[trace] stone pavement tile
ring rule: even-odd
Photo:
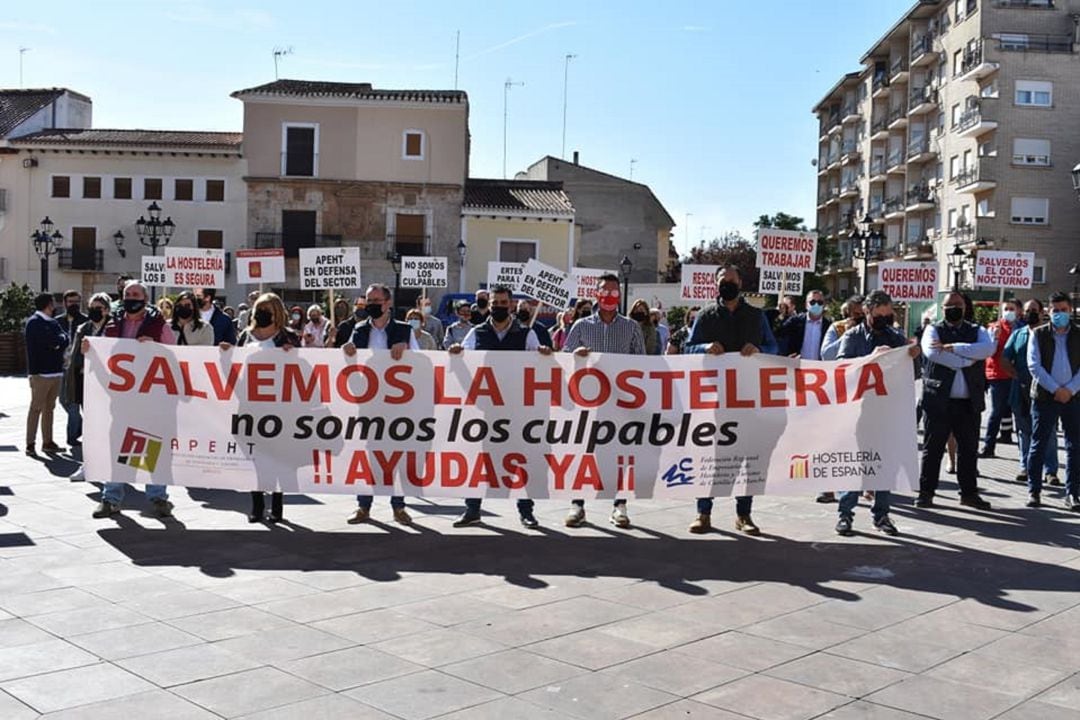
[[[63,637],[142,624],[152,622],[151,618],[134,611],[117,606],[105,606],[31,616],[28,621],[55,635]]]
[[[833,600],[802,611],[803,615],[843,625],[847,625],[865,630],[878,630],[918,616],[923,612],[884,602],[878,602],[873,599],[873,595],[868,593],[855,601]]]
[[[219,588],[212,588],[213,592],[240,603],[260,603],[309,595],[319,591],[309,586],[274,577],[268,577],[228,583]]]
[[[394,611],[403,615],[414,617],[439,626],[449,627],[505,612],[505,608],[493,603],[488,603],[466,595],[439,596],[428,600],[396,606]]]
[[[271,667],[263,667],[229,675],[207,679],[173,688],[173,692],[221,716],[232,718],[313,698],[328,693],[325,689]]]
[[[111,602],[121,602],[144,598],[157,597],[191,590],[191,586],[157,575],[148,576],[121,581],[110,581],[83,585],[82,589]]]
[[[829,654],[845,657],[914,673],[919,673],[959,655],[962,651],[928,643],[915,641],[888,629],[867,634],[828,649]]]
[[[734,714],[713,706],[687,699],[683,699],[676,702],[653,709],[637,715],[632,716],[629,720],[746,720],[746,716]]]
[[[375,649],[402,658],[410,662],[429,667],[437,667],[494,653],[506,649],[506,645],[464,632],[449,629],[439,628],[432,630],[384,641],[369,645]]]
[[[347,695],[390,714],[408,720],[423,720],[501,698],[499,693],[483,687],[434,670],[429,670],[368,685],[348,691]]]
[[[0,681],[98,663],[98,656],[85,652],[63,640],[55,638],[39,642],[0,649]]]
[[[333,694],[324,695],[297,703],[282,706],[243,716],[241,720],[396,720],[393,717],[344,695]]]
[[[346,639],[305,626],[294,625],[224,640],[216,643],[217,647],[261,663],[279,663],[341,649],[354,644]]]
[[[70,636],[69,641],[106,660],[116,660],[200,644],[201,639],[164,623],[147,623]]]
[[[528,651],[567,663],[592,670],[597,670],[655,653],[657,650],[656,646],[631,640],[632,634],[618,635],[602,633],[599,628],[572,633],[527,646]]]
[[[6,720],[34,720],[39,717],[38,712],[29,707],[7,693],[0,691],[0,716]]]
[[[682,617],[679,613],[681,606],[658,612],[653,612],[602,626],[596,630],[615,637],[626,638],[658,648],[670,648],[719,633],[726,629],[722,621],[712,624],[696,619]]]
[[[880,585],[867,591],[863,597],[876,603],[887,604],[906,609],[922,614],[950,604],[956,601],[956,597],[942,592],[935,592],[927,590],[918,590],[890,585]]]
[[[251,669],[264,664],[233,653],[208,643],[119,660],[116,664],[162,687],[169,687],[193,682],[199,680]]]
[[[842,643],[864,634],[863,630],[847,625],[842,625],[804,614],[804,610],[766,621],[743,627],[740,632],[808,648],[814,650],[818,650]]]
[[[395,610],[381,609],[347,615],[310,623],[311,627],[340,636],[358,643],[370,644],[389,639],[437,629],[437,625],[401,614]]]
[[[13,573],[5,568],[5,573],[0,574],[0,597],[16,594],[22,594],[55,589],[64,587],[65,584],[40,572],[35,571],[31,572]]]
[[[395,603],[387,599],[381,583],[356,586],[333,591],[264,603],[258,605],[261,609],[300,623],[309,623],[350,614],[387,607],[394,607]]]
[[[65,670],[5,682],[1,685],[5,691],[40,712],[46,713],[104,700],[116,698],[154,689],[150,683],[112,664],[100,663],[99,664]]]
[[[809,649],[735,631],[731,631],[682,646],[678,648],[680,653],[755,672],[788,662],[811,653]]]
[[[561,635],[625,619],[641,612],[627,606],[589,597],[576,597],[537,607],[532,607],[475,621],[458,626],[458,630],[491,639],[510,646],[518,646],[540,641]]]
[[[1020,704],[994,719],[997,720],[1080,720],[1080,709],[1058,705],[1053,705],[1033,700]]]
[[[994,717],[1018,703],[1014,696],[923,675],[914,677],[870,695],[865,699],[870,702],[946,720],[984,720]],[[1008,682],[1008,678],[1001,678],[1002,682]]]
[[[675,651],[668,651],[651,655],[608,668],[602,672],[624,681],[628,681],[684,697],[727,683],[747,675],[748,671]]]
[[[961,683],[1023,698],[1030,697],[1065,679],[1070,673],[1066,670],[1050,668],[1025,662],[1017,662],[1015,658],[1002,658],[998,653],[984,654],[981,649],[953,659],[936,667],[931,672],[935,678]]]
[[[959,622],[990,627],[1007,631],[1017,631],[1050,617],[1050,611],[1037,609],[1027,610],[1012,609],[993,606],[973,599],[966,599],[930,613],[923,617],[943,620],[947,622]]]
[[[43,573],[58,580],[66,585],[81,586],[99,583],[106,579],[120,582],[146,578],[152,574],[133,565],[127,560],[92,564],[82,563],[60,567],[44,569]]]
[[[238,606],[239,603],[212,592],[198,589],[192,589],[169,594],[166,602],[157,597],[139,598],[124,602],[120,605],[135,610],[157,620],[168,620],[220,610]]]
[[[295,626],[291,621],[253,607],[244,606],[184,617],[170,620],[168,624],[208,641],[216,641],[258,633],[271,632],[280,628]]]
[[[930,643],[962,651],[969,651],[1003,638],[1010,634],[1006,631],[943,618],[930,613],[889,627],[888,631],[911,641]]]
[[[595,673],[579,676],[562,682],[541,687],[520,695],[520,699],[560,712],[587,720],[614,720],[631,716],[677,701],[677,696],[620,679],[604,673]]]
[[[1008,664],[1021,662],[1074,672],[1080,671],[1080,630],[1073,628],[1070,635],[1062,634],[1055,638],[1047,638],[1018,633],[1007,636],[995,642],[980,648],[980,654]]]
[[[75,587],[60,588],[15,595],[0,595],[0,607],[18,617],[25,617],[72,610],[109,607],[111,605],[100,598]]]
[[[168,720],[217,720],[218,716],[183,699],[167,691],[156,689],[79,706],[42,716],[41,720],[137,720],[153,718],[168,718]]]
[[[294,675],[335,691],[340,691],[421,671],[424,667],[383,652],[367,647],[354,647],[281,663],[277,666]]]
[[[907,673],[877,665],[819,653],[767,670],[767,675],[854,698],[859,698],[911,676]]]
[[[31,623],[17,618],[0,620],[0,648],[9,648],[51,640],[54,636]]]
[[[333,570],[307,570],[285,572],[282,576],[291,581],[306,585],[321,591],[329,591],[358,586],[372,582],[370,579],[346,567]]]
[[[545,684],[553,684],[584,673],[582,668],[522,650],[512,649],[440,667],[441,671],[506,694],[518,694]]]
[[[466,593],[471,596],[487,602],[502,606],[511,610],[522,610],[579,596],[583,593],[577,588],[550,584],[540,588],[524,587],[508,583]]]
[[[702,597],[680,590],[663,586],[651,581],[643,580],[632,584],[599,593],[589,593],[592,597],[621,603],[642,610],[658,611],[687,603]]]
[[[1080,624],[1080,608],[1073,608],[1058,613],[1025,627],[1021,632],[1024,634],[1049,638],[1058,638],[1070,635]]]
[[[821,716],[816,720],[926,720],[926,716],[909,713],[905,711],[859,700],[837,708]]]
[[[847,702],[846,698],[836,694],[762,675],[752,675],[691,697],[695,701],[763,720],[808,720]]]
[[[506,697],[445,715],[439,715],[437,720],[576,720],[572,716],[561,713],[551,709],[542,707],[515,697]]]
[[[1041,702],[1062,707],[1075,709],[1080,707],[1080,672],[1070,677],[1039,695],[1035,699]]]

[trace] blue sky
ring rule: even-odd
[[[19,87],[18,47],[26,47],[24,75],[26,87],[65,86],[93,96],[96,127],[239,130],[243,107],[229,92],[273,80],[273,47],[290,45],[295,53],[281,60],[281,77],[362,82],[389,88],[453,88],[455,32],[461,32],[459,87],[470,93],[473,177],[501,177],[504,80],[525,82],[511,90],[508,165],[511,175],[544,155],[561,153],[564,55],[577,54],[570,66],[567,151],[580,150],[583,164],[626,177],[634,160],[634,179],[648,183],[675,219],[677,249],[733,229],[748,234],[757,215],[781,211],[799,214],[814,224],[816,123],[809,110],[911,4],[912,0],[755,1],[641,2],[634,0],[524,3],[456,2],[218,2],[198,0],[73,2],[58,0],[40,6],[26,2],[6,9],[0,25],[0,86]],[[688,238],[684,219],[690,213]]]

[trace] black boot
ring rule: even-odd
[[[274,523],[281,522],[283,518],[283,493],[279,492],[274,492],[271,496],[271,506],[270,521]]]
[[[252,503],[251,510],[248,515],[248,519],[249,523],[255,523],[260,522],[263,518],[265,507],[265,502],[264,493],[260,491],[254,491],[250,493]]]

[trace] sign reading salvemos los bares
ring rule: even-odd
[[[771,228],[762,228],[757,231],[757,247],[756,266],[761,269],[813,272],[815,268],[818,235],[809,232],[778,230]]]
[[[165,346],[120,339],[93,338],[86,365],[85,410],[100,421],[87,425],[84,449],[87,479],[249,490],[497,497],[696,497],[705,495],[806,494],[824,490],[911,488],[918,474],[914,425],[894,420],[909,415],[914,404],[913,366],[905,348],[836,365],[765,356],[634,356],[594,354],[585,359],[562,353],[546,356],[525,352],[407,353],[397,362],[385,351],[360,351],[352,359],[337,351]],[[807,446],[806,427],[822,429]]]

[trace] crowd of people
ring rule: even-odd
[[[961,505],[987,511],[991,505],[979,493],[977,459],[993,457],[998,442],[1009,442],[1014,427],[1022,461],[1017,480],[1028,483],[1028,507],[1041,507],[1044,483],[1058,486],[1057,429],[1062,426],[1067,456],[1064,506],[1080,512],[1080,487],[1074,454],[1080,435],[1080,329],[1074,323],[1071,296],[1056,292],[1047,311],[1038,299],[1004,301],[999,319],[984,328],[976,324],[971,298],[957,290],[944,294],[939,322],[935,311],[926,313],[915,337],[907,338],[896,323],[892,299],[880,290],[844,301],[838,318],[828,317],[825,295],[817,289],[806,293],[804,312],[796,312],[798,299],[785,295],[774,310],[761,310],[745,300],[739,269],[725,266],[716,275],[717,303],[688,309],[683,324],[670,332],[662,312],[641,299],[630,302],[626,316],[618,276],[601,276],[594,301],[583,299],[559,315],[552,331],[537,321],[538,306],[501,286],[476,291],[474,302],[459,301],[453,308],[456,321],[446,326],[433,314],[431,300],[423,295],[402,321],[394,318],[393,292],[383,284],[373,284],[351,304],[339,298],[328,317],[321,305],[289,307],[274,293],[253,293],[236,309],[218,304],[212,288],[195,288],[151,304],[145,285],[124,276],[118,278],[116,299],[99,292],[85,306],[78,291],[64,292],[62,313],[51,294],[41,293],[25,329],[31,393],[26,432],[26,454],[36,457],[39,426],[44,454],[63,451],[53,438],[53,410],[58,399],[67,416],[67,445],[81,445],[83,384],[88,338],[100,336],[179,345],[276,348],[338,348],[350,357],[359,349],[388,351],[396,361],[408,350],[499,351],[643,354],[777,354],[809,361],[838,361],[871,355],[884,349],[907,347],[922,391],[912,419],[924,429],[916,507],[932,508],[937,500],[942,461],[949,454],[948,473],[956,473]],[[837,534],[850,535],[860,491],[819,494],[818,502],[838,502]],[[890,536],[899,532],[890,518],[890,491],[869,493],[874,528]],[[250,522],[283,520],[283,495],[274,491],[268,516],[263,492],[251,492]],[[94,518],[106,518],[119,513],[127,485],[106,481]],[[761,534],[752,516],[753,496],[735,497],[735,530],[752,535]],[[169,517],[173,508],[164,485],[148,485],[146,495],[156,516]],[[700,498],[690,533],[711,531],[713,498]],[[470,498],[455,527],[481,523],[481,498]],[[631,526],[626,499],[616,497],[608,520],[618,528]],[[348,524],[371,520],[372,495],[359,495]],[[523,499],[516,504],[523,527],[538,527],[533,500]],[[574,500],[564,522],[570,528],[586,523],[585,500]],[[389,500],[395,522],[412,523],[403,496]],[[979,448],[980,417],[988,410],[987,429]],[[81,469],[72,478],[85,479]]]

